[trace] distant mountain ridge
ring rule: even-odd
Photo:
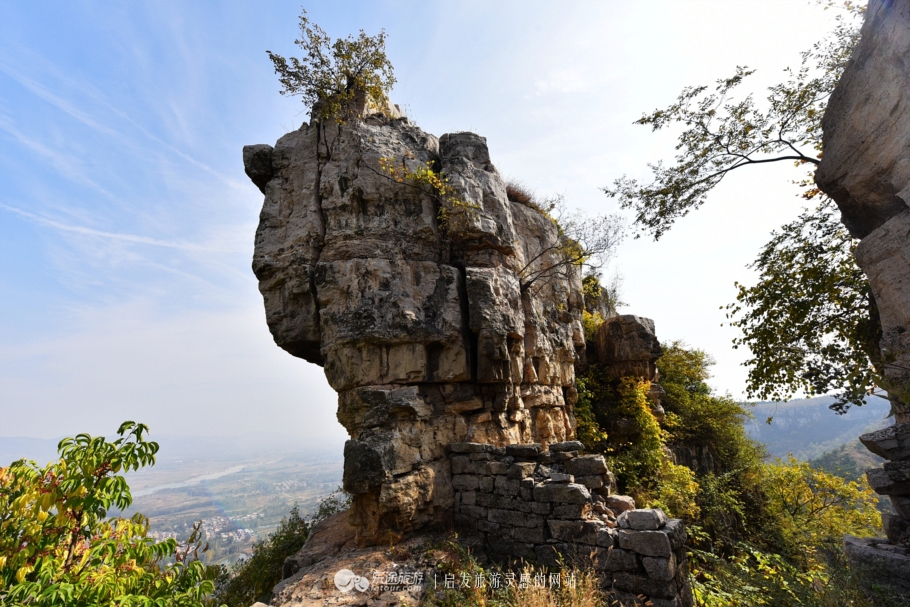
[[[813,459],[846,443],[851,443],[861,434],[879,429],[893,423],[893,418],[887,417],[891,405],[883,399],[875,398],[862,407],[851,407],[845,415],[838,415],[828,408],[836,399],[830,396],[799,399],[783,402],[759,402],[752,406],[754,419],[746,423],[746,429],[750,437],[764,444],[772,457],[786,457],[788,453],[805,460]],[[771,424],[765,423],[770,416]]]

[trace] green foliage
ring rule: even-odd
[[[229,607],[247,607],[256,602],[268,603],[272,597],[272,589],[282,579],[283,567],[286,558],[295,554],[302,548],[312,528],[321,521],[350,508],[351,496],[339,489],[320,501],[316,513],[308,520],[301,517],[297,505],[293,507],[287,518],[282,520],[277,529],[265,540],[255,543],[251,557],[239,562],[229,571],[223,570],[219,586],[216,590],[214,596]]]
[[[216,591],[216,598],[230,607],[247,607],[257,602],[268,603],[272,596],[272,589],[281,579],[285,559],[299,551],[308,537],[310,524],[299,515],[299,511],[296,504],[290,512],[288,518],[282,520],[277,529],[266,540],[255,543],[251,557],[238,563],[230,573],[229,579]]]
[[[182,546],[172,539],[158,542],[148,536],[148,520],[139,513],[130,519],[106,517],[112,505],[122,510],[133,502],[130,490],[122,473],[154,464],[158,444],[145,440],[146,425],[126,422],[118,429],[119,438],[112,442],[85,434],[62,440],[58,447],[60,459],[41,468],[22,459],[0,470],[0,603],[7,605],[111,605],[201,606],[209,604],[208,596],[213,590],[215,572],[199,562],[200,540],[198,531]],[[174,564],[162,564],[173,556]]]
[[[393,68],[385,53],[385,30],[371,37],[361,30],[357,38],[351,36],[333,41],[318,25],[311,23],[303,10],[299,19],[301,37],[294,42],[306,53],[300,59],[293,57],[288,59],[266,50],[282,85],[281,95],[300,95],[306,105],[318,110],[318,116],[323,119],[332,118],[341,123],[348,118],[353,105],[359,96],[364,96],[367,103],[381,109],[385,108],[388,102],[387,95],[395,81]]]
[[[635,211],[637,224],[658,239],[681,217],[704,203],[709,192],[730,172],[745,166],[784,161],[817,165],[821,142],[821,119],[827,102],[859,37],[858,20],[864,9],[848,3],[846,20],[842,15],[831,38],[817,44],[803,54],[799,70],[786,69],[788,80],[769,88],[764,107],[757,106],[751,93],[733,101],[738,89],[754,71],[739,66],[731,77],[718,80],[712,93],[708,86],[686,87],[669,108],[644,115],[636,124],[648,125],[655,131],[681,124],[684,129],[678,140],[675,164],[667,168],[661,161],[649,166],[653,174],[653,182],[644,186],[636,180],[625,177],[615,180],[613,188],[603,188],[607,195],[618,198],[621,206]]]
[[[842,395],[833,408],[842,414],[850,404],[862,405],[870,392],[882,382],[878,346],[879,319],[866,279],[853,260],[852,251],[855,242],[836,220],[833,203],[816,188],[811,178],[799,182],[805,199],[820,198],[820,204],[774,234],[751,267],[759,272],[759,283],[751,288],[738,284],[737,303],[728,306],[728,317],[744,334],[733,344],[750,348],[753,356],[743,364],[749,368],[748,389],[750,397],[784,400],[801,391],[816,395],[838,390]],[[652,164],[653,181],[646,185],[624,176],[603,191],[636,213],[636,225],[658,239],[680,218],[702,205],[711,191],[731,172],[746,166],[785,161],[815,167],[821,154],[821,120],[828,100],[859,37],[859,24],[865,6],[846,2],[832,35],[803,53],[799,70],[786,69],[787,81],[770,87],[764,104],[758,104],[752,94],[736,95],[754,71],[740,66],[732,77],[718,80],[713,92],[708,86],[686,87],[672,106],[643,116],[637,123],[651,126],[654,131],[677,126],[682,128],[673,165]],[[890,386],[892,392],[901,392],[898,386]]]
[[[759,273],[759,281],[752,288],[737,284],[737,303],[727,306],[729,318],[736,319],[731,323],[742,330],[744,336],[734,340],[735,347],[747,346],[753,355],[745,364],[749,367],[747,390],[750,396],[765,400],[788,400],[794,393],[825,394],[838,388],[843,391],[835,407],[842,411],[850,404],[862,405],[878,377],[875,366],[882,364],[878,344],[882,333],[877,310],[866,276],[856,264],[853,253],[856,242],[838,220],[834,203],[828,200],[775,232],[751,267]]]

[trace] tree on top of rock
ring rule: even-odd
[[[393,68],[385,53],[385,30],[374,36],[367,36],[362,29],[357,37],[350,36],[333,40],[318,25],[311,23],[303,9],[299,20],[300,38],[294,41],[305,52],[302,58],[286,58],[266,50],[282,85],[281,95],[301,95],[305,104],[314,109],[314,114],[323,120],[331,117],[340,122],[350,117],[358,102],[379,108],[386,108],[388,101],[388,93],[395,82]]]

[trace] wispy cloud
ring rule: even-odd
[[[82,226],[70,225],[15,207],[0,202],[0,209],[6,210],[34,223],[62,231],[138,244],[142,244],[191,251],[236,251],[236,249],[186,242],[170,241],[138,235],[103,231]]]

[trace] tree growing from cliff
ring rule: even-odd
[[[733,344],[751,348],[747,393],[753,397],[785,400],[800,391],[817,394],[839,391],[839,401],[832,407],[843,413],[850,404],[863,404],[880,378],[881,357],[878,348],[878,315],[868,282],[851,255],[856,242],[836,220],[834,203],[816,188],[811,178],[797,182],[803,189],[803,198],[818,203],[775,233],[751,266],[759,272],[759,282],[750,288],[738,284],[737,303],[727,306],[728,318],[744,333]],[[831,36],[803,53],[799,69],[786,69],[787,80],[769,88],[765,103],[760,105],[751,94],[735,96],[754,71],[739,66],[731,77],[717,81],[715,87],[686,87],[670,107],[645,115],[635,123],[650,126],[655,131],[682,125],[674,164],[651,164],[652,181],[644,184],[624,176],[603,191],[634,212],[639,233],[648,232],[657,240],[679,219],[703,204],[712,190],[729,174],[744,167],[783,162],[814,169],[819,163],[821,148],[821,120],[829,98],[859,37],[859,20],[865,8],[846,1],[846,17],[841,15]]]
[[[339,123],[348,118],[353,105],[361,95],[365,97],[365,102],[379,108],[385,108],[388,102],[387,95],[395,81],[393,68],[385,53],[385,30],[374,36],[367,36],[362,29],[357,37],[350,36],[333,40],[317,25],[311,22],[303,9],[299,19],[300,37],[294,42],[305,52],[301,58],[292,57],[288,58],[266,50],[282,85],[281,95],[301,96],[306,105],[313,108],[321,119],[335,118]]]

